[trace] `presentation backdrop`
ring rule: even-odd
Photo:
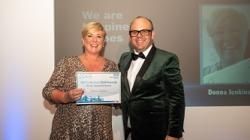
[[[155,45],[159,48],[177,54],[180,60],[181,70],[183,78],[187,106],[241,106],[250,105],[250,74],[248,74],[250,70],[250,61],[249,57],[250,49],[250,4],[249,0],[213,0],[199,0],[185,1],[177,0],[173,1],[159,0],[155,1],[151,0],[128,0],[124,1],[108,0],[103,1],[97,0],[76,0],[72,1],[64,0],[55,0],[55,64],[60,59],[65,56],[79,55],[82,51],[81,36],[81,30],[83,25],[91,21],[98,21],[103,24],[107,32],[107,43],[104,54],[109,59],[118,62],[121,54],[126,51],[130,51],[128,31],[131,20],[140,15],[148,17],[153,21],[156,34]]]

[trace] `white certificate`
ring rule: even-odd
[[[121,103],[121,73],[119,72],[76,72],[76,83],[78,88],[83,88],[84,92],[83,96],[75,103],[79,104],[112,104]]]

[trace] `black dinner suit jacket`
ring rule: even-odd
[[[181,74],[180,73],[178,57],[174,54],[166,51],[161,50],[157,48],[153,45],[150,51],[137,75],[131,93],[129,86],[127,76],[127,72],[129,68],[130,64],[132,60],[131,56],[131,52],[123,53],[119,61],[119,66],[122,76],[122,102],[123,120],[125,131],[125,136],[129,135],[128,134],[128,129],[127,127],[128,115],[130,118],[132,137],[132,140],[164,140],[165,136],[168,135],[175,137],[182,137],[185,105],[184,93]]]

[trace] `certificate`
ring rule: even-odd
[[[121,73],[119,72],[76,72],[76,83],[78,88],[83,88],[84,92],[83,96],[77,101],[76,100],[76,104],[112,104],[121,103]]]

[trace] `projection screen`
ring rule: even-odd
[[[177,0],[173,1],[163,0],[159,0],[155,1],[151,0],[128,0],[124,1],[110,0],[101,1],[99,0],[76,0],[72,1],[64,0],[55,0],[55,64],[60,59],[65,56],[79,55],[82,51],[81,36],[81,29],[83,25],[90,21],[98,21],[103,24],[107,32],[107,43],[104,54],[109,59],[118,62],[120,55],[126,51],[130,51],[128,31],[129,31],[129,25],[132,19],[139,15],[148,17],[153,21],[156,34],[155,43],[156,47],[172,52],[177,54],[180,60],[181,71],[183,78],[187,106],[241,106],[250,104],[250,61],[249,57],[250,49],[250,4],[249,0],[219,0],[181,1]]]

